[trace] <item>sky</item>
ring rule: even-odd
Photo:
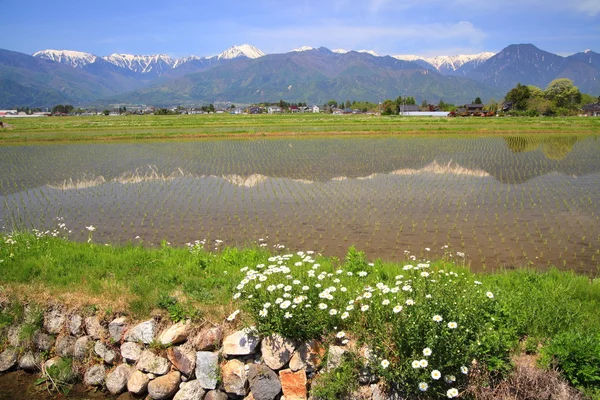
[[[251,44],[266,53],[284,53],[301,46],[326,47],[330,49],[373,50],[382,55],[411,54],[428,57],[443,55],[473,54],[486,51],[497,52],[510,44],[531,43],[543,50],[562,55],[568,55],[588,49],[600,52],[600,0],[362,0],[299,0],[287,1],[255,0],[195,1],[181,0],[173,2],[165,0],[125,1],[105,0],[98,2],[64,0],[57,2],[34,0],[24,3],[12,0],[0,0],[0,48],[31,54],[43,49],[76,50],[103,56],[115,53],[146,54],[166,54],[174,57],[215,55],[234,45]]]

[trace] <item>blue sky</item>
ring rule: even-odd
[[[413,54],[425,56],[467,54],[489,51],[496,52],[510,44],[531,43],[546,51],[566,55],[589,49],[600,52],[600,0],[366,0],[360,1],[328,0],[261,1],[257,0],[193,1],[126,1],[105,0],[101,2],[71,1],[51,2],[38,0],[22,3],[12,0],[0,0],[0,48],[29,53],[45,49],[61,49],[85,51],[101,56],[115,53],[150,54],[163,53],[176,57],[191,55],[206,56],[218,54],[230,46],[249,43],[268,53],[282,53],[301,46],[374,50],[381,54]]]

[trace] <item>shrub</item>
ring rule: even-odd
[[[600,334],[596,333],[568,332],[564,332],[559,334],[552,339],[547,347],[542,348],[542,358],[541,363],[547,366],[557,368],[573,386],[581,388],[592,388],[600,386]]]

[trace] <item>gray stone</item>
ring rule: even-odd
[[[120,342],[123,337],[123,335],[128,326],[128,321],[127,317],[119,317],[110,322],[108,327],[110,338],[115,342]]]
[[[217,384],[219,372],[218,358],[218,354],[211,352],[201,351],[196,353],[196,365],[195,370],[196,378],[201,384],[204,389],[215,389]]]
[[[62,357],[73,357],[75,346],[76,339],[71,336],[65,335],[57,338],[55,353]]]
[[[20,334],[21,330],[21,326],[11,326],[8,330],[7,336],[9,345],[13,347],[19,347],[21,343]]]
[[[304,369],[309,373],[310,373],[318,369],[326,352],[326,347],[320,342],[315,340],[311,340],[304,343],[297,348],[292,357],[289,364],[290,369],[294,372]]]
[[[18,353],[15,348],[8,348],[0,354],[0,372],[4,372],[14,367],[17,363],[17,359]]]
[[[19,368],[29,372],[33,372],[39,369],[41,362],[39,355],[37,355],[30,351],[28,351],[22,355],[20,359],[18,364]]]
[[[128,380],[127,387],[128,391],[136,395],[140,395],[144,394],[147,390],[148,385],[150,381],[147,375],[142,372],[138,370],[134,370],[131,374]]]
[[[229,396],[224,392],[219,390],[210,390],[212,391],[207,392],[205,398],[204,396],[204,400],[228,400]]]
[[[80,336],[83,332],[82,326],[83,324],[83,319],[80,315],[76,314],[72,314],[68,320],[68,323],[69,333],[74,336]]]
[[[91,316],[93,317],[88,317],[84,320],[86,332],[91,338],[96,340],[104,338],[105,334],[105,330],[100,323],[100,320],[95,316]]]
[[[106,370],[103,364],[96,364],[89,368],[84,375],[84,383],[89,386],[101,386],[103,383],[106,376]]]
[[[182,382],[179,387],[179,390],[174,397],[173,400],[201,400],[205,394],[205,390],[202,387],[201,383],[197,380],[193,380],[188,382]]]
[[[37,349],[41,350],[42,351],[47,351],[51,349],[54,343],[54,338],[51,336],[42,332],[37,331],[34,335],[34,343]]]
[[[160,400],[169,398],[174,395],[177,391],[179,387],[181,374],[177,371],[173,371],[165,375],[157,378],[151,381],[148,385],[148,392],[151,398],[156,400]]]
[[[82,336],[76,340],[74,347],[73,357],[77,359],[84,359],[88,356],[90,348],[90,337],[88,336]]]
[[[216,350],[220,348],[223,337],[223,332],[222,327],[218,326],[219,327],[207,328],[203,330],[194,338],[193,343],[194,348],[200,351],[211,351]]]
[[[95,353],[103,359],[105,363],[111,365],[115,363],[118,359],[118,355],[116,351],[110,348],[106,345],[100,341],[97,341],[94,348]]]
[[[257,349],[260,342],[260,338],[254,334],[252,330],[244,329],[245,330],[238,331],[225,338],[222,349],[223,353],[228,356],[239,356],[253,354]]]
[[[246,396],[246,388],[247,378],[245,368],[245,364],[241,361],[237,359],[233,359],[229,361],[222,367],[221,372],[224,390],[229,394],[240,396]]]
[[[64,326],[66,318],[64,314],[61,310],[56,308],[57,309],[52,309],[44,314],[44,321],[43,325],[46,331],[52,334],[57,334],[61,332]]]
[[[268,367],[264,365],[258,365],[254,364],[249,367],[248,374],[248,379],[251,392],[255,400],[274,400],[281,391],[281,384],[276,373]]]
[[[116,395],[122,393],[126,389],[128,380],[132,370],[130,366],[126,364],[121,364],[106,376],[106,388],[112,395]]]
[[[149,350],[145,350],[140,357],[136,364],[136,368],[142,371],[152,373],[156,375],[165,375],[169,371],[170,363],[166,358],[156,355]]]
[[[334,369],[341,365],[343,354],[347,351],[344,347],[330,345],[329,349],[327,361],[327,371]]]
[[[187,347],[181,346],[172,347],[167,350],[167,357],[174,367],[181,372],[184,376],[189,377],[194,371],[196,364],[196,356],[195,352]]]
[[[151,319],[152,320],[145,321],[128,330],[125,336],[125,340],[131,342],[139,342],[143,343],[148,344],[154,341],[156,330],[157,325],[155,320]]]
[[[175,324],[170,327],[160,334],[158,341],[162,344],[165,345],[170,345],[179,344],[186,341],[189,333],[190,325],[189,321],[182,321]]]
[[[134,362],[138,361],[143,351],[143,347],[141,344],[132,342],[124,342],[120,348],[121,352],[121,356],[128,361]]]
[[[261,349],[264,362],[267,366],[274,370],[279,370],[289,362],[295,349],[295,344],[292,340],[286,339],[277,334],[275,334],[265,338],[262,342]]]

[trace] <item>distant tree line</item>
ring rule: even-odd
[[[506,94],[505,99],[505,107],[506,111],[513,115],[524,115],[535,116],[544,115],[548,116],[557,115],[576,115],[583,104],[593,103],[596,99],[589,95],[580,93],[579,89],[573,83],[570,79],[564,78],[554,79],[544,90],[538,87],[530,85],[523,85],[519,83]]]
[[[52,114],[69,114],[74,111],[74,106],[73,106],[69,104],[64,105],[60,104],[59,105],[55,105],[52,109]]]

